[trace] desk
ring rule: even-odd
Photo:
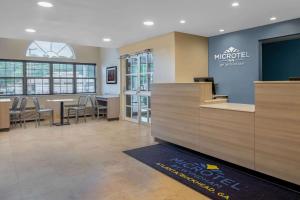
[[[200,106],[200,117],[199,145],[197,150],[201,152],[230,162],[247,168],[254,169],[254,118],[255,106],[250,104],[222,103],[218,104],[208,104]]]
[[[120,111],[120,100],[119,96],[115,95],[99,95],[101,96],[96,96],[96,100],[98,101],[98,104],[104,107],[106,107],[106,113],[103,113],[107,115],[107,120],[110,120],[119,119]]]
[[[56,126],[60,126],[69,125],[69,123],[65,122],[64,121],[64,102],[72,102],[75,100],[73,99],[50,99],[46,101],[51,102],[60,102],[60,121],[59,123],[55,123]]]
[[[279,81],[277,82],[255,82],[256,109],[255,116],[255,160],[256,170],[300,185],[300,116],[300,81]]]
[[[200,83],[169,83],[153,84],[152,87],[151,106],[152,114],[152,119],[151,132],[153,136],[166,141],[192,149],[198,150],[199,144],[200,118],[200,110],[199,105],[205,102],[205,100],[212,99],[212,83],[207,82]]]
[[[255,105],[230,103],[219,102],[212,100],[211,89],[206,83],[188,84],[171,83],[167,84],[153,84],[152,99],[152,121],[151,134],[155,137],[226,161],[251,169],[300,185],[300,99],[300,81],[280,81],[278,82],[255,82]]]
[[[220,109],[223,110],[237,111],[244,112],[250,112],[254,113],[255,111],[255,105],[251,104],[247,104],[229,103],[225,103],[221,102],[223,103],[214,103],[202,105],[199,106],[202,108]],[[208,102],[210,101],[206,101],[204,102]]]
[[[9,114],[10,104],[11,100],[9,99],[0,99],[0,130],[8,130],[10,127],[10,112]]]

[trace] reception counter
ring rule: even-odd
[[[184,83],[162,84],[154,84],[152,94],[152,135],[157,138],[182,146],[251,169],[297,184],[300,184],[300,98],[300,82],[255,82],[255,88],[256,98],[255,105],[220,102],[216,102],[212,100],[211,89],[211,83]]]
[[[254,105],[225,103],[219,104],[209,104],[200,106],[200,116],[199,121],[200,131],[198,132],[199,138],[199,145],[198,150],[201,152],[248,168],[254,169]]]

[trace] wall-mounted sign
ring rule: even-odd
[[[245,64],[245,60],[249,58],[251,58],[250,57],[247,51],[240,51],[240,50],[233,47],[230,47],[222,53],[214,55],[214,59],[217,61],[219,61],[221,67],[232,66],[240,66]]]

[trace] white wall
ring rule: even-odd
[[[101,82],[102,94],[120,94],[120,61],[119,57],[120,57],[119,51],[118,49],[110,48],[101,48],[100,51],[100,55],[101,75]],[[117,77],[118,79],[117,84],[106,84],[106,67],[117,66],[118,72]]]

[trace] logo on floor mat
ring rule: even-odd
[[[211,170],[219,170],[219,167],[215,165],[206,164],[206,169]]]
[[[226,199],[230,199],[229,195],[222,192],[221,193],[222,189],[229,189],[237,191],[240,191],[240,183],[236,180],[231,179],[227,177],[223,172],[217,165],[205,163],[192,163],[182,159],[174,158],[165,163],[155,163],[160,167],[177,176],[211,193],[216,193],[220,197]]]

